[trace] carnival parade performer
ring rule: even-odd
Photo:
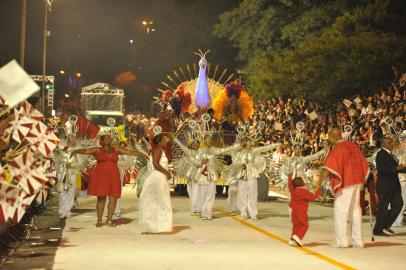
[[[226,165],[228,166],[226,170],[225,171],[225,180],[228,185],[228,194],[227,201],[230,207],[231,211],[231,215],[235,216],[238,212],[238,203],[237,199],[238,193],[238,180],[232,170],[232,156],[228,155],[226,156],[225,157]]]
[[[55,155],[57,166],[57,177],[59,185],[58,192],[59,190],[59,200],[58,211],[61,218],[71,217],[71,210],[74,206],[76,182],[76,176],[81,164],[75,157],[70,157],[70,154],[73,150],[74,144],[75,144],[73,135],[69,135],[66,140],[66,145],[61,144],[62,149],[55,150]]]
[[[97,196],[97,222],[96,226],[99,227],[103,226],[102,220],[104,209],[106,202],[106,197],[109,197],[107,221],[105,224],[111,227],[115,226],[112,219],[116,206],[117,199],[121,197],[121,183],[119,170],[117,163],[120,155],[125,155],[138,156],[136,155],[146,156],[145,154],[138,151],[125,149],[118,147],[116,148],[112,146],[112,137],[109,135],[103,135],[100,139],[101,146],[85,149],[79,149],[72,151],[72,156],[77,154],[92,155],[97,159],[97,164],[92,170],[88,186],[88,195]]]
[[[172,231],[172,210],[169,185],[168,181],[171,177],[168,167],[169,162],[163,148],[167,141],[166,137],[162,133],[154,135],[152,142],[152,151],[149,163],[149,173],[146,175],[140,196],[139,203],[139,221],[142,233],[146,234],[150,233],[154,234],[159,233],[168,233]]]
[[[236,172],[235,178],[238,179],[238,185],[237,204],[241,218],[246,219],[249,215],[252,220],[257,220],[257,216],[258,212],[257,208],[258,190],[258,184],[257,182],[261,172],[265,169],[264,165],[262,169],[260,168],[262,163],[258,158],[260,158],[262,153],[270,151],[277,148],[280,144],[274,144],[258,147],[253,147],[254,143],[252,138],[248,137],[245,142],[241,143],[242,149],[232,154],[232,167],[235,168]]]
[[[323,180],[329,176],[330,178],[330,186],[335,198],[334,205],[335,237],[335,243],[331,246],[341,248],[349,247],[347,231],[348,221],[350,221],[352,234],[353,247],[359,248],[363,248],[364,244],[362,238],[362,217],[360,205],[360,191],[362,186],[365,182],[369,174],[369,168],[368,163],[360,149],[355,143],[342,139],[342,134],[340,128],[332,128],[328,134],[328,141],[333,146],[326,159],[322,167],[321,178]]]
[[[234,146],[223,148],[218,148],[213,146],[213,142],[212,138],[210,134],[206,134],[203,138],[201,147],[198,149],[197,154],[195,158],[201,165],[199,172],[199,193],[201,209],[201,215],[202,219],[207,220],[212,220],[212,208],[214,203],[216,190],[216,182],[219,178],[220,167],[219,164],[218,156],[233,152],[240,148],[240,144],[235,144]],[[183,147],[185,147],[177,140],[173,140],[178,144]]]
[[[308,205],[309,201],[314,201],[320,196],[321,192],[320,183],[317,185],[319,186],[316,192],[314,193],[309,192],[306,188],[305,183],[302,177],[297,177],[292,180],[292,178],[289,178],[288,186],[291,197],[290,203],[292,210],[292,217],[291,219],[293,227],[290,242],[289,240],[289,245],[294,245],[295,243],[302,248],[303,244],[302,241],[307,231],[309,226],[308,221],[308,214],[307,216],[308,209]]]
[[[177,176],[184,177],[188,180],[187,185],[187,191],[189,196],[191,207],[191,215],[199,215],[201,212],[201,208],[199,194],[199,186],[198,181],[200,176],[200,172],[201,162],[197,158],[199,145],[199,141],[192,141],[189,148],[185,146],[180,142],[178,138],[174,137],[174,141],[181,149],[185,155],[180,161],[178,167]]]

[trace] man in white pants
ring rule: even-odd
[[[261,154],[264,152],[270,151],[276,148],[280,144],[275,144],[259,147],[253,147],[254,143],[250,137],[242,144],[242,149],[234,154],[232,158],[233,162],[233,166],[237,166],[238,190],[237,201],[241,219],[246,219],[249,215],[252,220],[257,220],[258,208],[257,210],[258,190],[258,178],[265,168],[265,166],[260,166],[261,162]],[[267,163],[264,159],[263,162]]]
[[[191,215],[198,215],[199,212],[200,214],[199,192],[199,185],[194,179],[190,179],[189,181],[188,179],[187,189],[191,204]]]
[[[236,215],[238,210],[238,180],[236,179],[233,179],[229,180],[228,196],[227,200],[230,206],[232,215]]]
[[[359,248],[363,248],[364,244],[362,238],[362,215],[360,205],[360,191],[362,186],[365,182],[369,174],[369,168],[368,163],[360,149],[355,143],[342,139],[341,130],[337,128],[333,128],[328,135],[328,141],[333,146],[326,159],[321,174],[321,180],[330,177],[330,187],[335,196],[334,209],[335,235],[335,243],[331,245],[332,247],[343,248],[349,247],[349,237],[347,230],[348,223],[351,223],[352,241],[352,247]]]

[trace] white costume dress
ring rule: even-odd
[[[172,218],[172,210],[169,185],[167,177],[161,172],[153,168],[152,157],[151,157],[149,162],[150,172],[146,178],[140,195],[139,204],[139,221],[142,233],[156,233],[171,232],[173,223]],[[168,159],[163,151],[160,161],[160,164],[163,168],[168,169]]]

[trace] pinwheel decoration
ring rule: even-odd
[[[9,123],[10,126],[6,129],[6,134],[7,134],[13,138],[16,142],[21,143],[25,138],[32,128],[34,123],[32,120],[24,116],[20,118],[17,118]]]
[[[41,167],[37,167],[32,151],[26,150],[24,152],[12,160],[7,162],[10,171],[14,178],[18,183],[17,185],[21,187],[26,193],[31,194],[35,194],[44,184],[48,182],[48,178],[43,174]]]
[[[12,203],[17,200],[18,195],[21,189],[21,188],[18,187],[14,185],[8,183],[0,179],[0,221],[6,222],[10,219],[8,218],[13,218],[14,212],[14,208],[12,207]]]
[[[13,214],[12,217],[13,221],[17,223],[21,220],[24,215],[26,211],[30,206],[36,195],[37,194],[29,194],[24,191],[25,190],[20,190],[17,197],[12,206],[12,210]]]
[[[44,117],[44,115],[28,102],[26,101],[24,101],[20,103],[20,108],[17,113],[16,111],[16,116],[21,117],[25,116],[26,117],[34,120],[35,121],[42,121]]]
[[[47,186],[42,186],[44,187],[40,188],[37,194],[37,195],[36,199],[39,204],[41,204],[45,203],[45,202],[48,197],[49,191],[49,187]]]
[[[48,128],[45,124],[41,122],[36,122],[33,126],[31,130],[27,135],[26,139],[32,146],[35,149],[45,156],[50,156],[52,152],[56,147],[59,142],[59,140],[54,133],[50,130]]]

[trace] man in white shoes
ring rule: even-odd
[[[369,168],[368,163],[360,149],[355,143],[342,139],[341,130],[338,128],[332,128],[328,135],[328,140],[332,147],[322,167],[321,178],[323,181],[326,177],[330,177],[330,187],[335,197],[334,206],[335,238],[335,243],[331,246],[339,248],[345,248],[350,246],[348,241],[349,237],[347,231],[348,223],[351,227],[353,245],[351,246],[362,248],[363,244],[361,228],[362,228],[362,214],[360,204],[360,191],[362,186],[365,182],[369,174]]]

